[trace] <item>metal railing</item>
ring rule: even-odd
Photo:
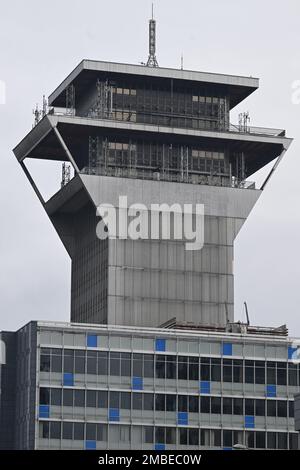
[[[266,128],[250,126],[242,126],[231,124],[229,126],[229,132],[241,133],[246,134],[265,135],[278,137],[285,136],[285,130],[279,129],[270,128]]]
[[[85,167],[79,172],[83,174],[109,176],[124,178],[129,178],[147,180],[162,181],[200,185],[214,186],[241,189],[255,189],[255,182],[247,181],[248,180],[239,181],[234,177],[230,178],[229,176],[218,176],[202,175],[190,173],[183,176],[179,173],[174,173],[150,172],[145,170],[134,168],[115,167],[111,166],[105,167],[99,165],[94,167]]]
[[[285,130],[281,129],[267,128],[251,126],[247,126],[235,124],[224,125],[223,123],[219,123],[211,118],[202,117],[197,119],[200,121],[210,121],[215,123],[215,127],[210,129],[206,129],[205,126],[201,127],[187,126],[179,127],[178,125],[155,123],[150,123],[142,121],[123,119],[117,118],[116,116],[112,117],[108,117],[84,116],[76,116],[76,112],[74,109],[74,114],[70,115],[65,108],[52,108],[49,112],[49,114],[60,116],[71,116],[72,118],[85,119],[101,119],[123,122],[131,124],[142,124],[163,127],[171,127],[206,131],[219,132],[227,132],[247,134],[260,135],[278,137],[285,137]],[[182,115],[180,118],[185,119],[191,119],[196,120],[195,116]],[[173,116],[170,116],[170,122]]]

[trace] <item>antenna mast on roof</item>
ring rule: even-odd
[[[148,60],[146,66],[151,67],[158,67],[158,62],[156,58],[156,21],[154,20],[153,7],[153,3],[152,5],[152,17],[149,21],[149,55]]]

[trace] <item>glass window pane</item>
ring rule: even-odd
[[[84,440],[84,423],[74,423],[74,440]]]
[[[276,401],[274,400],[267,400],[267,416],[270,416],[275,417],[276,415]]]
[[[155,409],[158,411],[165,411],[165,395],[163,394],[156,394],[155,399]]]
[[[254,361],[245,361],[245,383],[254,383]]]
[[[85,391],[83,390],[74,390],[74,406],[80,407],[84,407],[85,405]]]
[[[233,403],[233,399],[231,398],[224,397],[223,400],[223,414],[232,414]]]
[[[265,362],[263,361],[255,361],[255,383],[258,384],[265,384]]]
[[[188,443],[188,436],[187,429],[183,428],[179,428],[179,444],[182,445],[187,445]]]
[[[94,390],[87,390],[87,401],[86,406],[89,407],[96,408],[96,404],[97,392]]]
[[[63,405],[66,406],[73,406],[73,390],[71,389],[63,389]]]
[[[169,379],[176,379],[176,357],[174,356],[166,356],[166,378]]]
[[[85,372],[85,351],[75,351],[75,373],[82,374],[86,373]]]
[[[138,377],[142,377],[143,375],[143,354],[133,354],[133,376]]]
[[[188,410],[188,397],[185,395],[178,395],[178,412],[187,412]]]
[[[203,395],[200,399],[201,411],[201,413],[210,413],[210,398],[208,397],[203,397]]]
[[[161,355],[156,357],[156,377],[159,378],[165,378],[165,356]]]
[[[49,422],[40,422],[39,433],[39,437],[42,438],[49,438]]]
[[[212,397],[211,400],[211,413],[216,414],[221,414],[221,398],[219,397]]]
[[[270,449],[276,449],[276,433],[274,432],[268,432],[267,435],[267,448]]]
[[[287,401],[282,400],[278,400],[277,403],[277,416],[280,417],[287,417]]]
[[[121,408],[124,409],[130,409],[131,407],[131,396],[129,392],[121,392]]]
[[[153,355],[145,354],[144,357],[144,377],[153,378],[154,376],[154,357]]]
[[[86,440],[91,440],[95,441],[96,439],[96,424],[92,423],[87,423],[86,426]]]
[[[43,348],[42,350],[41,348],[40,366],[40,371],[46,372],[50,372],[50,350],[48,349]]]
[[[121,375],[124,376],[131,376],[131,357],[130,353],[121,353]]]
[[[256,416],[265,416],[265,405],[266,401],[262,399],[256,399],[255,402],[255,412]]]
[[[98,352],[98,375],[107,375],[108,373],[108,353],[106,352]]]
[[[189,412],[198,413],[199,411],[199,397],[197,396],[189,396]]]
[[[61,406],[62,396],[62,390],[60,389],[52,388],[51,391],[51,405],[57,406]]]
[[[282,363],[278,362],[277,365],[277,384],[280,385],[286,385],[287,383],[287,367],[286,363]]]
[[[189,435],[189,445],[192,446],[198,446],[199,444],[199,429],[189,429],[188,433]]]
[[[238,415],[243,415],[243,399],[241,398],[234,398],[233,401],[233,414]]]
[[[154,395],[150,393],[145,393],[144,396],[144,409],[146,410],[150,410],[150,411],[154,410]]]
[[[183,356],[179,356],[178,359],[178,379],[181,380],[187,380],[188,372],[187,362],[187,358]]]
[[[176,442],[176,428],[174,428],[166,427],[166,431],[165,429],[166,435],[166,444],[175,444]]]
[[[48,388],[40,388],[40,404],[43,405],[49,405],[50,403],[50,389]]]
[[[163,427],[156,427],[155,432],[155,442],[158,443],[165,443],[165,428]]]
[[[98,391],[98,408],[107,408],[108,404],[108,392],[104,391]]]
[[[254,400],[252,399],[245,399],[245,415],[249,415],[254,416]]]
[[[120,392],[115,392],[111,391],[110,394],[110,408],[119,408],[120,406]]]
[[[97,373],[97,351],[87,351],[87,374],[96,375]]]
[[[278,444],[278,449],[287,449],[287,433],[281,433],[281,432],[277,434]]]
[[[221,381],[221,360],[215,359],[216,358],[212,358],[211,361],[211,380],[214,381]]]
[[[166,411],[176,411],[176,395],[172,395],[168,394],[167,396],[166,394]]]
[[[68,439],[72,440],[73,438],[73,423],[69,422],[64,422],[62,423],[63,427],[63,431],[62,438],[64,439]]]
[[[52,349],[51,364],[51,371],[55,373],[59,373],[62,372],[62,350],[60,349]]]
[[[50,423],[50,438],[53,439],[61,439],[61,422],[54,422],[54,421]]]
[[[97,441],[106,441],[107,439],[107,425],[103,424],[97,424]]]
[[[144,442],[147,443],[153,443],[153,427],[149,426],[145,426],[147,427],[144,427]]]
[[[143,401],[143,397],[141,393],[133,393],[132,396],[132,401],[133,409],[140,410],[142,410]]]
[[[74,350],[67,350],[65,349],[63,354],[64,356],[64,372],[67,373],[74,373]]]
[[[199,360],[198,358],[190,357],[189,360],[189,380],[199,380]]]
[[[257,431],[256,434],[256,448],[263,449],[267,448],[266,447],[266,436],[265,432],[261,432]]]

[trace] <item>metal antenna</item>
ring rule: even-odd
[[[181,70],[183,70],[184,59],[183,54],[182,52],[181,57]]]
[[[229,314],[228,305],[226,301],[225,304],[225,310],[226,320],[226,324],[230,323],[229,322]]]
[[[249,327],[250,323],[250,322],[247,303],[246,300],[244,303],[246,316],[247,320],[247,324]]]
[[[43,95],[43,99],[42,114],[43,118],[47,113],[48,103],[45,97],[45,95]]]
[[[148,60],[146,66],[151,67],[158,67],[158,62],[156,58],[156,22],[154,19],[154,15],[153,2],[152,4],[152,17],[149,21],[149,55]]]

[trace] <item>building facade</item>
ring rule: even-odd
[[[187,329],[178,326],[173,329],[84,325],[78,324],[31,322],[16,333],[2,334],[3,340],[11,343],[11,357],[16,358],[14,363],[11,359],[1,369],[2,385],[6,390],[11,389],[11,400],[16,402],[16,407],[5,408],[5,414],[1,413],[1,448],[27,449],[127,449],[162,450],[231,449],[238,444],[253,449],[298,449],[298,434],[294,427],[294,394],[299,390],[300,366],[293,361],[294,344],[284,331],[250,328],[245,334]],[[6,377],[2,376],[6,367]]]
[[[0,333],[7,350],[7,363],[0,366],[0,448],[31,449],[230,449],[241,446],[251,449],[298,449],[298,434],[294,429],[294,395],[299,389],[299,365],[294,359],[295,347],[285,328],[258,328],[234,322],[233,247],[236,237],[291,142],[284,130],[250,127],[247,114],[241,115],[238,125],[230,124],[230,111],[258,88],[258,79],[210,73],[83,60],[49,97],[49,109],[37,115],[35,126],[13,150],[72,260],[71,297],[71,323],[32,322],[15,332]],[[204,247],[200,250],[186,250],[186,237],[165,236],[160,232],[156,238],[119,236],[100,239],[95,228],[107,229],[96,210],[100,204],[111,204],[121,215],[120,196],[126,197],[128,205],[141,204],[148,211],[146,219],[151,224],[152,204],[158,205],[159,218],[164,218],[166,210],[161,206],[192,204],[192,217],[197,204],[204,204]],[[61,162],[63,166],[62,185],[53,196],[45,200],[26,165],[29,159]],[[247,179],[273,160],[273,168],[260,189]],[[169,227],[174,236],[176,213],[171,211]],[[70,178],[68,165],[72,166],[74,177]]]

